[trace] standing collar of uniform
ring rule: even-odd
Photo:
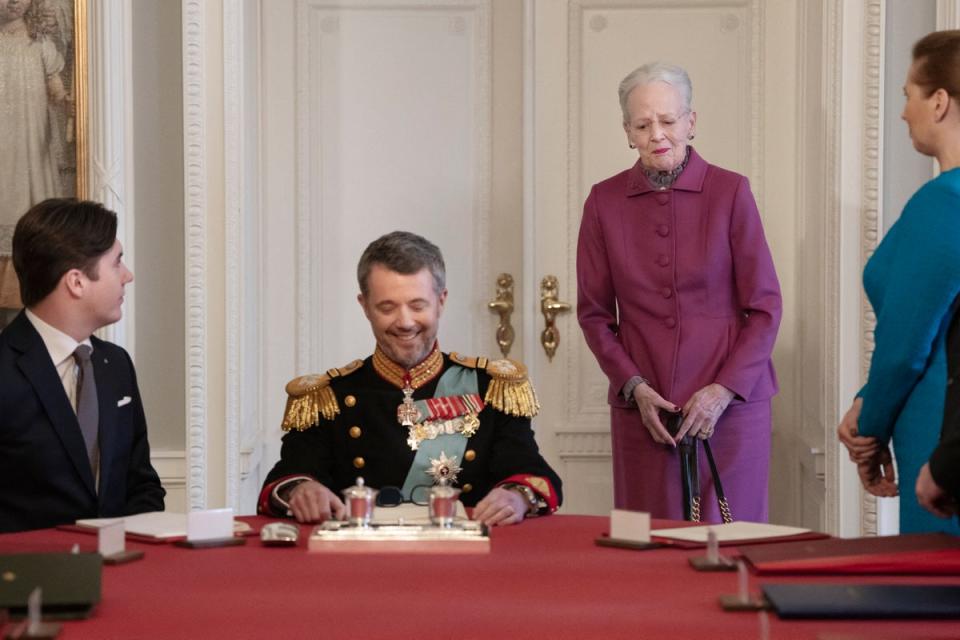
[[[377,346],[372,358],[373,368],[382,378],[401,389],[405,387],[408,381],[413,390],[423,386],[438,376],[443,368],[443,355],[439,348],[439,343],[435,342],[432,351],[419,363],[408,370],[401,365],[393,361]]]
[[[25,314],[27,318],[39,334],[55,366],[63,362],[66,358],[71,357],[78,346],[82,344],[92,347],[90,337],[79,343],[70,336],[43,320],[29,309],[25,309]]]
[[[707,162],[690,145],[690,155],[686,167],[668,190],[678,190],[700,192],[703,187],[708,166]],[[634,166],[629,170],[626,196],[633,196],[655,191],[659,191],[648,180],[638,159]]]

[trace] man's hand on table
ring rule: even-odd
[[[482,522],[488,526],[516,524],[524,520],[529,507],[526,499],[517,491],[498,487],[493,489],[481,500],[477,504],[473,512],[473,520]]]
[[[345,505],[333,492],[319,482],[311,480],[300,483],[292,489],[288,499],[290,510],[299,523],[321,522],[333,518],[339,520],[345,518]]]

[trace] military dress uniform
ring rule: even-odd
[[[362,476],[368,487],[400,487],[407,500],[415,490],[440,482],[460,488],[463,505],[472,507],[496,486],[516,486],[527,499],[531,516],[554,512],[562,502],[561,480],[540,454],[529,421],[540,407],[523,365],[514,361],[465,357],[456,353],[444,354],[435,346],[429,357],[409,371],[393,362],[378,348],[372,356],[325,374],[298,377],[287,385],[288,399],[282,427],[285,431],[280,459],[265,480],[258,504],[258,513],[283,516],[288,508],[282,496],[296,483],[313,478],[338,495]]]

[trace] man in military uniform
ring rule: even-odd
[[[338,495],[361,475],[369,487],[396,487],[406,500],[415,500],[433,484],[441,483],[460,488],[463,504],[474,507],[474,518],[488,525],[514,524],[530,516],[552,513],[561,503],[561,481],[540,454],[529,422],[540,407],[522,364],[508,360],[495,361],[440,352],[436,337],[446,297],[444,261],[438,247],[418,235],[396,231],[369,244],[358,264],[359,300],[377,341],[374,355],[325,374],[299,377],[288,384],[281,459],[267,477],[259,499],[258,512],[273,515],[291,514],[302,523],[344,516],[344,506]]]

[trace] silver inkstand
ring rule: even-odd
[[[308,547],[309,552],[382,553],[442,553],[465,554],[488,553],[490,548],[489,530],[484,524],[467,519],[459,498],[460,490],[443,483],[430,488],[428,506],[406,504],[382,510],[390,513],[390,519],[382,519],[375,513],[377,490],[366,486],[362,478],[358,478],[355,485],[344,490],[346,521],[327,521],[315,527],[309,536]]]

